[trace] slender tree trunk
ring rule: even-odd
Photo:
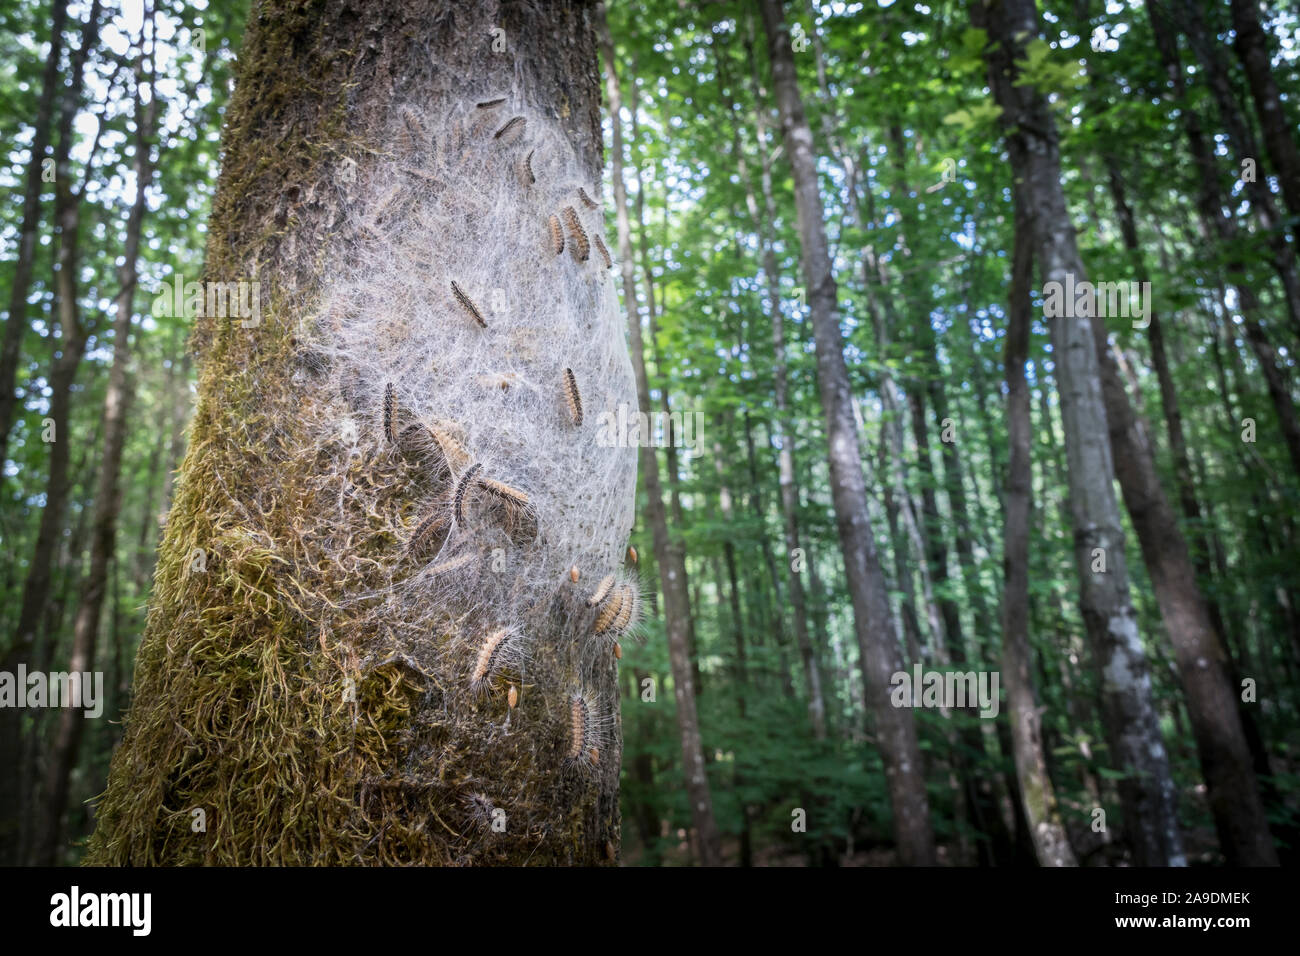
[[[1003,658],[1008,711],[1019,790],[1038,862],[1043,866],[1063,867],[1077,865],[1062,824],[1043,747],[1041,721],[1033,690],[1030,665],[1029,622],[1029,538],[1032,495],[1031,452],[1031,397],[1025,374],[1032,321],[1031,289],[1033,254],[1029,225],[1018,202],[1005,355],[1009,460],[1004,537]]]
[[[81,597],[74,623],[68,672],[87,675],[94,671],[100,616],[108,582],[109,565],[114,556],[120,500],[120,472],[126,436],[126,410],[131,399],[128,367],[130,360],[130,338],[138,273],[138,257],[146,205],[146,195],[153,177],[152,134],[158,101],[151,65],[149,69],[150,97],[147,106],[140,91],[144,75],[145,41],[142,33],[135,75],[135,146],[134,171],[136,194],[126,224],[113,333],[114,353],[102,415],[103,449],[96,487],[89,568],[81,589]],[[42,806],[33,851],[33,864],[47,867],[58,863],[64,814],[68,804],[69,781],[84,733],[86,719],[81,709],[61,709],[48,759]]]
[[[884,759],[894,817],[895,837],[901,862],[908,866],[934,863],[934,846],[915,723],[910,711],[890,706],[891,676],[902,669],[883,575],[869,523],[861,454],[851,404],[851,394],[838,319],[837,290],[829,257],[811,135],[798,89],[789,34],[779,0],[760,0],[785,146],[793,171],[803,267],[816,343],[818,381],[826,423],[832,496],[853,607],[868,705],[874,714],[876,734]]]
[[[1293,234],[1300,245],[1300,156],[1294,135],[1295,123],[1288,120],[1280,92],[1272,73],[1270,44],[1260,22],[1258,0],[1231,0],[1232,25],[1235,31],[1234,46],[1245,71],[1269,156],[1277,173],[1284,200],[1291,218]]]
[[[52,0],[50,12],[50,49],[46,59],[36,114],[33,118],[33,140],[25,177],[20,226],[5,327],[0,346],[0,467],[6,459],[8,437],[14,421],[17,407],[16,378],[23,338],[28,326],[27,307],[30,293],[38,231],[41,224],[40,203],[44,159],[49,145],[57,93],[61,90],[59,69],[63,51],[63,32],[67,19],[67,0]],[[0,832],[0,864],[5,863],[7,838]]]
[[[643,445],[641,452],[643,477],[647,495],[647,511],[663,595],[683,766],[701,866],[717,866],[722,863],[720,843],[701,740],[689,648],[689,587],[682,545],[669,536],[657,460],[653,445]],[[614,50],[605,16],[604,3],[595,6],[599,41],[606,69],[606,91],[612,123],[612,166],[623,286],[631,339],[631,350],[640,409],[651,409],[636,291],[627,198],[623,180],[624,155],[621,113],[622,104]]]
[[[1049,320],[1065,430],[1070,496],[1081,609],[1103,685],[1104,710],[1111,761],[1126,774],[1120,785],[1125,824],[1138,865],[1186,865],[1175,809],[1175,789],[1153,699],[1150,674],[1130,597],[1123,531],[1113,486],[1115,476],[1097,348],[1090,323],[1065,316]],[[984,0],[972,0],[974,26],[987,29],[991,46],[986,51],[991,89],[1003,112],[1012,170],[1029,217],[1041,275],[1045,283],[1086,280],[1060,182],[1060,151],[1054,121],[1044,96],[1030,85],[1015,85],[1025,42],[1039,35],[1037,10],[1032,0],[1001,0],[986,6]]]
[[[590,3],[557,1],[546,5],[438,0],[326,0],[303,8],[263,0],[250,16],[225,135],[207,247],[207,283],[256,282],[259,310],[198,317],[194,338],[201,363],[198,408],[166,530],[124,738],[115,755],[87,859],[94,864],[244,864],[603,865],[618,861],[621,734],[609,606],[587,607],[595,582],[615,573],[621,601],[632,593],[621,564],[635,511],[636,453],[605,414],[635,402],[635,383],[613,289],[594,250],[582,261],[580,236],[601,235],[601,215],[579,202],[576,184],[599,196],[602,152],[595,24]],[[549,215],[567,219],[565,256],[554,255]],[[496,387],[505,367],[528,387]]]

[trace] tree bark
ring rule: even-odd
[[[902,669],[884,579],[868,519],[865,482],[839,323],[836,283],[831,270],[810,129],[798,89],[788,29],[779,0],[760,0],[785,146],[793,172],[803,268],[815,337],[819,388],[826,422],[832,496],[853,609],[866,693],[884,761],[894,817],[894,832],[900,860],[904,865],[928,865],[934,862],[934,845],[915,723],[909,710],[891,707],[891,676]]]
[[[722,864],[720,840],[716,824],[696,708],[689,639],[690,618],[689,587],[682,545],[669,536],[657,459],[653,445],[643,444],[641,449],[642,469],[647,497],[647,516],[651,529],[663,596],[683,768],[701,866],[717,866]],[[651,408],[636,291],[627,197],[623,179],[624,153],[621,114],[622,103],[613,45],[606,20],[603,2],[595,5],[599,41],[606,68],[606,92],[612,123],[612,174],[617,220],[622,278],[639,406],[648,412]]]
[[[632,403],[635,392],[615,295],[592,257],[553,255],[547,214],[578,204],[577,183],[598,194],[602,153],[596,37],[590,3],[457,3],[450,0],[326,0],[295,6],[264,0],[252,9],[227,120],[204,274],[209,282],[257,281],[262,314],[198,317],[199,403],[162,546],[124,740],[115,754],[87,859],[91,864],[241,864],[604,865],[618,861],[620,736],[616,660],[586,598],[607,572],[619,576],[635,506],[635,451],[599,438],[598,412]],[[538,391],[539,402],[475,379],[500,361]],[[565,368],[572,369],[588,414],[575,411]],[[590,237],[601,214],[574,211]]]
[[[1007,704],[1020,797],[1027,818],[1037,860],[1041,866],[1062,867],[1077,865],[1062,823],[1043,748],[1041,718],[1034,696],[1030,665],[1032,651],[1029,642],[1029,537],[1032,496],[1031,449],[1031,397],[1025,374],[1032,321],[1031,285],[1034,259],[1029,224],[1019,203],[1017,209],[1005,355],[1009,459],[1004,533],[1003,656]]]

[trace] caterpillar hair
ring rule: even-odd
[[[450,285],[453,293],[458,302],[477,322],[483,328],[487,328],[487,324],[480,311],[470,298],[466,295],[455,281],[451,281]]]
[[[574,426],[581,426],[583,421],[583,407],[575,376],[571,368],[566,367],[563,371],[564,394]]]
[[[437,425],[430,425],[427,430],[438,446],[449,466],[464,464],[468,459],[468,454],[456,439],[449,434],[447,430]]]
[[[588,599],[587,603],[589,607],[595,607],[608,595],[614,583],[615,578],[612,573],[601,580],[596,589]]]
[[[608,249],[599,234],[595,234],[593,238],[597,249],[607,269],[612,268],[613,262],[612,257]]]
[[[387,382],[385,388],[385,392],[383,408],[383,425],[385,437],[390,444],[396,444],[397,438],[395,427],[396,411],[396,402],[393,382]]]
[[[497,98],[477,103],[475,108],[482,109],[487,109],[499,106],[506,102],[506,98],[504,97]]]
[[[604,745],[604,732],[607,718],[601,714],[598,699],[578,690],[570,693],[569,706],[569,742],[567,754],[569,764],[599,764],[599,749]]]
[[[518,134],[522,132],[526,122],[525,118],[521,116],[515,116],[510,120],[494,134],[494,139],[500,140],[504,137],[512,136],[512,134]]]
[[[480,487],[498,497],[520,506],[527,506],[529,502],[529,495],[494,479],[480,478],[478,482]]]
[[[619,588],[605,604],[595,621],[593,627],[594,632],[598,634],[603,633],[608,630],[621,615],[627,596],[624,588]]]
[[[535,184],[536,180],[532,167],[532,160],[535,150],[529,152],[524,159],[521,165],[520,172],[520,180],[522,185],[529,186]]]
[[[590,248],[590,242],[576,211],[572,206],[566,206],[563,211],[564,222],[571,240],[570,247],[571,254],[576,261],[585,262],[589,258]]]
[[[564,246],[564,237],[560,222],[557,216],[553,214],[548,217],[548,225],[552,248],[557,256],[563,252]]]
[[[570,700],[570,743],[568,755],[571,760],[576,760],[583,753],[588,734],[588,728],[591,716],[587,701],[580,694],[572,694]]]
[[[594,210],[599,208],[599,204],[594,201],[586,192],[584,188],[578,186],[578,196],[583,205],[590,209]]]
[[[629,585],[625,585],[622,590],[622,600],[620,609],[613,622],[613,627],[615,631],[620,633],[627,629],[633,619],[637,597],[634,589]]]
[[[481,463],[474,463],[462,476],[456,487],[454,498],[454,513],[457,524],[463,523],[463,508],[466,492],[472,480],[482,468]]]

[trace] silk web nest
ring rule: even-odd
[[[301,536],[324,573],[343,578],[341,613],[347,631],[366,636],[366,657],[398,656],[422,671],[436,670],[449,696],[511,695],[510,706],[541,634],[572,633],[566,688],[549,688],[566,720],[575,721],[594,667],[609,667],[618,637],[634,629],[641,608],[635,573],[622,566],[634,515],[636,453],[615,429],[635,408],[635,389],[598,201],[599,185],[584,180],[575,153],[555,121],[501,97],[457,106],[438,118],[412,106],[397,112],[383,140],[396,154],[364,167],[346,159],[335,178],[345,211],[313,321],[299,330],[296,379],[313,397],[303,408],[308,434],[317,445],[322,478],[306,519],[319,529]],[[584,758],[591,750],[575,731],[571,757]]]

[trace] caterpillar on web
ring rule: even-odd
[[[514,634],[510,629],[502,627],[495,630],[486,635],[480,645],[470,679],[470,691],[477,695],[486,691],[492,678],[508,665],[514,663],[517,649],[514,644]]]
[[[590,243],[585,230],[582,226],[576,211],[572,206],[566,206],[563,211],[564,221],[571,240],[570,251],[575,261],[584,262],[589,258],[590,248]]]
[[[482,328],[487,328],[487,324],[482,314],[478,308],[468,296],[463,291],[453,279],[450,284],[453,293],[458,302],[477,322]]]
[[[621,615],[628,596],[625,588],[619,587],[604,605],[597,617],[593,626],[594,632],[598,634],[603,633],[608,630]]]
[[[569,743],[567,753],[568,763],[599,765],[599,750],[603,742],[604,720],[598,712],[598,703],[593,697],[579,691],[570,693],[569,708]]]
[[[397,438],[395,427],[396,413],[396,402],[393,382],[386,383],[383,407],[383,426],[385,437],[390,444],[396,444]]]
[[[510,120],[494,134],[494,139],[501,140],[504,138],[512,139],[521,134],[526,122],[525,118],[521,116],[515,116]]]
[[[506,102],[506,98],[504,97],[497,98],[477,103],[476,106],[479,109],[488,109],[496,107]]]
[[[461,478],[457,485],[454,497],[454,512],[457,524],[464,523],[463,510],[464,501],[468,487],[475,476],[482,468],[481,463],[475,463]]]
[[[575,376],[571,369],[566,367],[563,371],[563,384],[565,397],[573,424],[580,427],[583,420],[583,407]]]
[[[563,252],[564,246],[564,237],[560,222],[557,216],[553,214],[548,217],[548,225],[550,236],[551,245],[555,254],[559,255]]]
[[[536,180],[532,167],[532,160],[535,150],[529,152],[523,160],[520,167],[520,179],[521,185],[528,186],[535,184]]]
[[[408,543],[408,553],[417,555],[428,550],[437,537],[446,528],[446,517],[436,511],[427,517],[417,526]]]
[[[611,255],[608,249],[599,234],[595,234],[593,237],[596,247],[607,269],[612,268],[613,262]]]
[[[485,478],[479,478],[479,486],[485,490],[501,498],[520,506],[527,506],[529,502],[529,496],[525,493],[493,479]]]
[[[599,206],[586,192],[584,188],[578,187],[578,195],[581,202],[589,209],[595,210],[599,208]]]
[[[612,573],[603,578],[587,601],[588,607],[595,607],[608,595],[614,583],[615,578]]]

